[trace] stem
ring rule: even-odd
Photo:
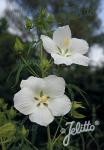
[[[59,124],[57,128],[53,138],[53,143],[57,135],[58,131],[60,127],[61,121],[62,123],[63,115],[60,120]]]
[[[0,145],[2,146],[2,150],[6,150],[6,148],[4,144]]]
[[[34,76],[35,76],[39,77],[35,72],[26,61],[22,55],[21,58],[21,59],[28,68],[26,69]]]
[[[30,144],[33,149],[36,150],[40,150],[35,146],[26,138],[25,137],[25,141],[29,144]]]
[[[1,144],[2,150],[6,150],[6,147],[2,140],[2,137],[1,140]]]
[[[40,44],[40,62],[42,63],[41,66],[41,76],[44,77],[44,70],[42,65],[43,65],[42,61],[43,57],[43,53],[42,44]]]
[[[55,144],[61,136],[63,134],[60,133],[58,137],[53,141],[53,145],[55,145]]]
[[[35,45],[36,41],[32,41],[29,47],[27,54],[27,57],[30,53],[31,49],[34,43]]]
[[[82,142],[82,150],[85,150],[85,141],[83,135],[84,134],[79,135],[81,136]]]
[[[59,65],[57,66],[57,70],[56,71],[58,72],[56,72],[58,76],[63,76],[64,68],[62,63],[61,65]]]
[[[53,150],[52,139],[51,141],[50,129],[48,125],[47,129],[48,141],[47,146],[47,150]]]

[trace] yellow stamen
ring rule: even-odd
[[[64,47],[68,47],[69,43],[69,39],[68,38],[64,38],[64,39],[63,43]]]
[[[48,102],[48,98],[50,97],[43,95],[45,96],[43,96],[39,98],[41,103],[47,103]]]
[[[48,104],[48,100],[50,97],[46,95],[43,94],[43,91],[41,91],[39,96],[38,97],[34,97],[35,100],[38,101],[37,107],[38,106],[40,106],[40,104],[43,104],[47,106]]]

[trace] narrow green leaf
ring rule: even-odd
[[[79,119],[87,117],[86,116],[77,112],[78,111],[72,111],[72,115],[73,117]]]

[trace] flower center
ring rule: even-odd
[[[48,99],[49,97],[45,95],[41,96],[43,97],[39,97],[40,102],[43,103],[47,103],[48,101]]]
[[[58,50],[60,50],[56,53],[62,56],[67,57],[71,56],[71,51],[69,49],[69,44],[70,42],[68,38],[64,38],[63,43],[63,48],[58,47]]]
[[[49,96],[43,94],[43,91],[41,91],[39,96],[38,97],[34,97],[34,99],[38,101],[37,106],[40,106],[40,104],[43,104],[47,106],[48,104],[48,102]]]
[[[62,56],[67,57],[71,56],[71,52],[67,49],[66,50],[64,49],[60,49],[58,46],[59,51],[56,53]]]

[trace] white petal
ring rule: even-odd
[[[53,53],[51,52],[57,53],[58,49],[55,43],[52,39],[47,36],[43,35],[41,35],[41,37],[43,44],[44,49],[49,53]]]
[[[36,107],[37,108],[33,111],[35,112],[29,115],[29,119],[33,122],[34,122],[42,126],[46,126],[50,124],[54,119],[53,115],[51,113],[48,109],[48,107],[43,105],[42,103],[40,106]]]
[[[53,57],[54,61],[55,64],[59,65],[60,64],[71,65],[72,63],[71,57],[65,57],[58,54],[56,54],[52,53],[51,56]]]
[[[54,116],[62,116],[66,114],[70,111],[71,107],[71,103],[69,98],[65,95],[62,95],[64,96],[54,99],[50,99],[48,105],[49,108]]]
[[[30,89],[26,88],[23,88],[23,89],[19,91],[19,92],[14,95],[14,106],[17,110],[26,115],[27,115],[33,112],[35,107],[36,107],[34,102],[33,93]]]
[[[89,58],[85,56],[80,54],[75,54],[77,55],[74,55],[71,57],[73,64],[76,64],[84,66],[88,66],[90,59]]]
[[[28,79],[24,80],[21,81],[20,87],[22,88],[27,87],[31,89],[32,91],[33,89],[34,95],[39,95],[42,90],[44,89],[45,85],[45,83],[43,79],[42,78],[38,78],[33,76],[30,76]]]
[[[81,39],[73,38],[71,40],[70,51],[71,49],[72,53],[78,53],[83,54],[87,53],[89,48],[88,44],[85,40]]]
[[[58,77],[54,75],[50,75],[50,76],[44,78],[44,79],[46,86],[46,87],[44,92],[50,97],[55,97],[63,95],[65,91],[65,82],[63,78],[62,77]]]
[[[54,63],[58,65],[61,64],[69,65],[73,64],[77,64],[85,66],[88,66],[90,59],[87,57],[83,55],[79,54],[78,55],[77,53],[73,55],[68,57],[64,57],[60,55],[56,54],[51,54],[51,55],[54,59]]]
[[[53,35],[53,39],[58,46],[58,47],[63,48],[64,48],[64,40],[67,39],[69,40],[69,45],[70,43],[71,35],[71,31],[68,25],[65,26],[61,27],[59,27],[55,30],[57,31],[54,31]],[[66,48],[66,47],[65,46],[65,48]]]

